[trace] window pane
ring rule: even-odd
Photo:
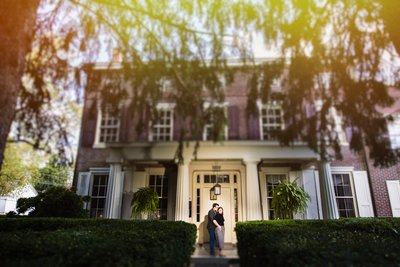
[[[90,216],[93,217],[103,217],[104,213],[105,201],[107,193],[108,175],[93,175],[93,181],[91,197],[90,204]]]
[[[167,141],[172,140],[171,132],[172,128],[172,118],[173,114],[172,111],[160,110],[158,111],[159,118],[155,123],[154,121],[152,132],[154,142],[155,141]]]
[[[167,176],[163,175],[150,175],[149,178],[149,187],[153,188],[157,193],[159,197],[159,202],[157,212],[158,219],[165,220],[167,219],[168,201],[168,180]]]
[[[338,209],[340,218],[341,217],[353,217],[355,216],[355,212],[353,196],[351,184],[350,179],[350,175],[348,174],[332,174],[332,177],[334,185],[337,204]]]
[[[156,193],[157,191],[158,196],[162,196],[161,193],[162,187],[161,186],[157,186],[156,189]]]
[[[155,185],[155,176],[154,175],[150,175],[149,185],[151,185],[149,186]]]
[[[162,191],[162,196],[168,196],[168,186],[163,186]]]
[[[283,129],[283,122],[281,109],[280,107],[276,107],[266,106],[261,111],[261,118],[263,134],[262,135],[265,141],[266,140],[270,140],[277,139],[272,137],[270,133],[275,130],[279,130]]]
[[[162,185],[162,181],[163,177],[162,175],[157,175],[156,178],[156,183],[159,187],[160,186]]]
[[[216,175],[211,175],[211,181],[212,183],[216,183]]]
[[[284,174],[268,174],[266,175],[267,189],[267,195],[268,211],[269,219],[272,220],[276,219],[275,216],[274,211],[272,208],[272,201],[274,192],[274,188],[278,185],[280,181],[285,181],[286,179],[286,175]]]
[[[100,133],[99,138],[99,142],[114,142],[118,141],[119,129],[120,121],[119,114],[115,112],[111,113],[111,109],[108,105],[107,107],[103,108],[101,112],[100,127],[99,131]]]

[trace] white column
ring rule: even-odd
[[[318,164],[320,183],[322,214],[323,212],[323,219],[339,219],[339,214],[337,206],[332,177],[330,163],[326,161],[319,161]]]
[[[121,164],[111,164],[108,185],[107,190],[106,209],[105,213],[107,218],[113,218],[117,219],[121,218],[122,199],[123,193],[124,176],[122,170]]]
[[[249,161],[245,161],[246,169],[246,202],[247,216],[247,220],[262,220],[262,211],[260,195],[260,191],[257,165],[259,161],[255,160],[251,160]]]
[[[184,221],[189,222],[189,163],[186,161],[178,165],[177,186],[176,195],[176,199],[175,220],[178,221]]]

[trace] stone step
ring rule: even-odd
[[[224,248],[223,252],[226,256],[209,256],[209,244],[197,244],[194,252],[191,257],[191,262],[190,267],[240,267],[236,246],[228,243],[229,244],[225,244],[225,248]],[[218,251],[218,249],[215,250]]]
[[[239,262],[239,258],[220,257],[218,256],[209,256],[207,257],[192,257],[190,267],[238,267],[240,266]]]

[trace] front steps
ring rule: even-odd
[[[237,249],[236,246],[230,243],[226,243],[223,252],[226,256],[209,256],[209,247],[208,242],[204,244],[197,244],[194,252],[191,257],[191,261],[189,267],[240,267],[239,261],[239,257],[237,253]],[[215,250],[218,251],[218,249]]]

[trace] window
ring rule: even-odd
[[[272,220],[276,219],[275,216],[274,211],[272,208],[272,202],[275,188],[276,188],[280,181],[282,182],[286,180],[287,178],[286,174],[266,174],[266,178],[267,184],[266,182],[267,192],[268,214],[269,219]]]
[[[355,212],[353,195],[351,182],[349,174],[332,174],[335,193],[337,205],[340,217],[355,217]]]
[[[217,175],[204,175],[204,183],[230,183],[230,178],[228,174],[222,174]]]
[[[200,222],[200,190],[198,187],[196,190],[196,222]]]
[[[150,137],[150,141],[170,141],[172,140],[173,120],[173,112],[172,108],[159,108],[157,116],[157,120],[153,123],[152,128],[152,133]]]
[[[90,217],[98,218],[102,218],[106,215],[104,213],[106,197],[107,195],[108,175],[93,175],[93,180],[91,196],[90,205]]]
[[[283,129],[283,113],[282,109],[280,105],[270,105],[268,104],[261,108],[261,117],[260,115],[261,123],[261,132],[262,130],[261,136],[263,140],[274,140],[277,139],[273,137],[273,132],[275,132]]]
[[[161,82],[161,91],[165,93],[165,92],[169,92],[173,90],[173,84],[172,80],[166,78],[162,78],[160,82]]]
[[[209,112],[209,117],[208,122],[204,127],[203,136],[203,140],[205,141],[214,140],[215,138],[218,140],[227,140],[228,134],[228,128],[226,122],[227,114],[227,110],[226,106],[223,105],[225,104],[219,104],[215,107],[210,108],[209,103],[205,104],[206,113]],[[214,125],[215,120],[217,120],[216,125]]]
[[[107,106],[101,110],[100,115],[99,135],[98,139],[99,143],[117,142],[119,139],[120,117],[119,119],[118,112],[112,112],[110,106]]]
[[[234,210],[235,218],[235,222],[238,222],[238,193],[237,188],[234,188]]]
[[[394,149],[400,148],[400,115],[396,115],[398,116],[394,116],[394,121],[388,125],[388,130],[390,138],[391,143],[391,147]]]
[[[150,175],[149,183],[149,187],[154,189],[157,193],[159,198],[159,202],[157,212],[157,217],[162,220],[167,220],[168,200],[168,177],[165,175]]]

